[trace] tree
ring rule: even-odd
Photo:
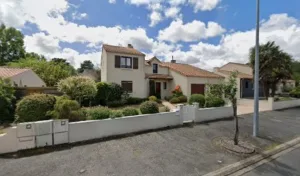
[[[14,117],[14,113],[13,100],[15,99],[14,94],[14,89],[12,86],[10,81],[9,80],[0,78],[0,124],[4,122],[9,122],[13,121]]]
[[[25,58],[27,59],[22,59],[17,62],[12,62],[8,64],[10,67],[27,68],[31,68],[41,79],[45,81],[46,85],[51,87],[56,85],[60,80],[64,79],[73,75],[75,75],[75,71],[73,67],[71,66],[67,66],[64,64],[60,63],[48,62],[45,60],[38,60],[35,58]]]
[[[25,58],[29,58],[39,60],[46,60],[45,56],[37,54],[38,53],[31,52],[30,53],[26,53],[25,56]]]
[[[290,79],[292,75],[292,59],[290,55],[282,51],[279,46],[276,45],[275,42],[269,42],[267,43],[259,46],[259,79],[261,83],[263,83],[266,98],[270,97],[269,96],[269,91],[271,88],[271,96],[275,96],[276,87],[277,83],[284,79]],[[255,49],[254,47],[250,49],[250,51],[249,58],[251,67],[253,68],[253,72],[254,74],[255,56]]]
[[[50,62],[56,65],[59,65],[70,72],[72,75],[76,75],[76,71],[74,67],[71,65],[70,64],[66,59],[60,58],[53,58]]]
[[[58,90],[69,96],[71,99],[76,100],[81,104],[82,101],[86,99],[92,99],[97,93],[97,89],[95,81],[90,78],[86,77],[78,76],[72,76],[60,81],[58,84]]]
[[[94,68],[94,64],[89,60],[85,60],[82,64],[81,62],[81,66],[78,70],[78,73],[82,73],[85,69],[93,70]]]
[[[299,86],[300,78],[300,62],[295,60],[292,62],[292,73],[293,71],[292,79],[296,81],[296,86]]]
[[[24,43],[23,39],[24,37],[21,32],[17,30],[14,28],[6,28],[6,26],[2,24],[0,27],[0,66],[5,65],[7,64],[5,63],[16,61],[22,58],[24,58],[25,54]]]
[[[238,145],[239,127],[237,112],[237,100],[236,96],[237,90],[237,83],[236,81],[238,72],[232,72],[228,80],[224,85],[224,89],[225,97],[229,99],[231,101],[233,109],[233,114],[235,121],[235,130],[234,141],[234,145]]]

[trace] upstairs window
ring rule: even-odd
[[[121,66],[120,64],[121,68],[132,68],[132,58],[130,57],[125,57],[121,56]]]
[[[158,64],[153,64],[153,73],[158,73]]]
[[[133,57],[119,56],[116,55],[115,58],[115,68],[123,68],[138,69],[138,59],[137,57],[131,58]]]

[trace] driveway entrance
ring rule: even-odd
[[[252,99],[242,99],[238,100],[238,102],[237,111],[238,115],[245,114],[253,113],[254,111],[254,100]],[[262,111],[269,111],[270,109],[268,103],[268,101],[266,100],[260,100],[259,103],[259,109],[260,113]]]

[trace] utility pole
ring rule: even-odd
[[[256,10],[256,40],[255,59],[255,75],[254,79],[255,83],[254,90],[254,107],[253,124],[253,136],[256,137],[257,137],[259,130],[259,26],[260,20],[260,0],[256,0],[257,5]]]

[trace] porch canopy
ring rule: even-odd
[[[169,75],[165,74],[146,74],[145,77],[146,79],[157,80],[173,80],[173,77]]]

